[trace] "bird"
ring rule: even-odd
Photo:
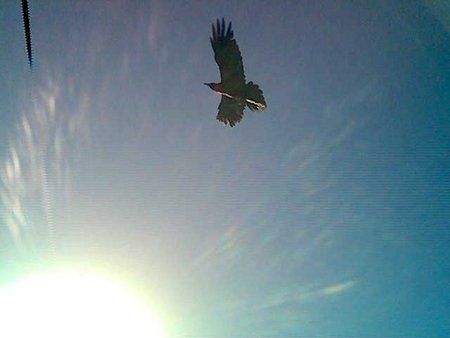
[[[249,108],[252,111],[263,111],[267,106],[263,93],[259,86],[251,81],[246,82],[242,58],[238,45],[235,39],[231,21],[230,21],[227,27],[224,18],[221,20],[217,19],[216,25],[212,24],[212,37],[210,37],[211,46],[214,52],[215,60],[219,68],[221,80],[221,83],[203,83],[207,86],[221,95],[221,99],[218,109],[218,113],[216,119],[231,127],[233,127],[242,120],[245,107]]]

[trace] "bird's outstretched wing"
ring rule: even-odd
[[[237,87],[245,85],[245,78],[243,64],[241,54],[238,46],[233,36],[234,34],[231,25],[231,21],[228,25],[227,29],[225,29],[226,26],[223,18],[221,21],[217,20],[216,26],[212,25],[212,37],[210,38],[211,44],[215,54],[215,60],[219,67],[221,79],[223,85],[232,87],[236,86]]]
[[[26,41],[26,45],[28,60],[30,68],[31,70],[33,67],[32,49],[31,42],[31,29],[29,11],[28,1],[26,0],[22,0],[22,9],[24,28],[25,37]]]
[[[243,117],[243,112],[245,107],[245,103],[234,100],[223,95],[218,108],[219,111],[216,119],[226,124],[228,124],[232,127],[237,123],[239,123]]]

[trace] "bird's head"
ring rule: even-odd
[[[219,84],[215,83],[204,83],[204,85],[208,86],[210,88],[214,91],[218,92],[220,91],[220,87]]]

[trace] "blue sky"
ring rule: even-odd
[[[450,118],[450,46],[449,9],[445,2],[373,1],[164,1],[30,2],[35,68],[33,75],[28,72],[19,0],[0,3],[0,156],[2,225],[1,229],[0,270],[2,281],[26,264],[42,264],[51,256],[62,264],[93,265],[100,269],[115,271],[138,286],[145,297],[157,307],[170,334],[186,336],[449,336],[449,268]],[[232,21],[248,79],[261,85],[269,108],[262,113],[245,112],[243,121],[232,129],[215,121],[219,97],[202,83],[218,81],[219,75],[209,40],[212,24],[218,16]]]

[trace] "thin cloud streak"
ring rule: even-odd
[[[259,306],[259,309],[264,309],[281,306],[290,303],[304,303],[321,298],[325,298],[343,293],[358,285],[358,280],[350,280],[345,282],[330,285],[323,287],[316,287],[298,286],[282,290],[266,298],[266,300],[263,304]]]
[[[70,167],[71,157],[78,143],[88,135],[88,129],[86,121],[86,112],[87,108],[86,99],[81,99],[78,108],[72,111],[66,106],[65,97],[70,86],[65,87],[54,81],[49,81],[45,87],[36,90],[30,95],[33,99],[26,105],[17,125],[15,133],[10,141],[9,154],[0,166],[0,175],[1,179],[0,198],[1,207],[5,222],[15,247],[24,254],[31,254],[38,248],[48,245],[53,246],[55,231],[53,222],[54,212],[53,208],[54,202],[61,195],[66,196],[70,189]]]

